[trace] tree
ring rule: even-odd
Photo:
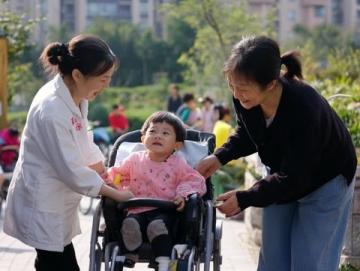
[[[30,50],[35,47],[29,41],[32,29],[39,20],[25,20],[23,16],[19,16],[7,11],[1,14],[0,21],[0,29],[7,38],[9,43],[9,56],[8,79],[9,89],[8,102],[10,104],[15,94],[31,93],[31,95],[37,90],[40,84],[32,75],[32,61],[25,63],[21,60],[25,52]]]
[[[180,55],[179,62],[187,67],[184,75],[186,80],[191,83],[195,84],[200,90],[200,92],[211,91],[216,92],[217,96],[223,98],[223,90],[225,86],[221,70],[224,62],[229,54],[232,46],[245,35],[264,34],[272,35],[271,27],[273,22],[271,20],[267,21],[261,22],[253,15],[247,12],[246,3],[238,4],[236,1],[224,3],[216,0],[203,0],[199,1],[189,0],[183,0],[176,4],[168,4],[164,8],[168,17],[177,19],[189,25],[196,33],[196,37],[192,47],[186,52]]]
[[[167,53],[168,55],[166,59],[165,66],[168,76],[170,81],[175,82],[181,82],[183,79],[182,74],[185,70],[185,66],[178,62],[179,57],[184,53],[188,51],[193,45],[195,40],[196,34],[195,30],[188,24],[182,20],[172,17],[168,17],[166,23],[166,35],[165,40],[169,48]]]
[[[155,37],[153,33],[150,29],[142,29],[132,24],[121,22],[111,22],[103,20],[98,20],[89,27],[88,31],[101,37],[108,42],[115,54],[119,57],[120,63],[120,68],[114,75],[112,81],[114,85],[133,86],[145,84],[150,84],[157,80],[159,74],[167,74],[173,77],[180,77],[176,74],[181,70],[177,66],[176,61],[179,54],[177,50],[182,50],[177,47],[173,48],[168,42]]]
[[[352,42],[350,33],[343,33],[339,27],[332,25],[320,25],[311,30],[302,25],[298,25],[294,27],[295,38],[291,41],[289,43],[293,45],[302,44],[311,44],[311,54],[314,60],[324,67],[327,65],[326,61],[328,54],[339,48],[348,48],[352,47],[353,42]]]

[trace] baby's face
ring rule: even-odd
[[[161,157],[165,157],[165,159],[173,153],[174,149],[176,149],[178,144],[176,140],[176,136],[175,129],[169,124],[165,122],[158,123],[151,123],[145,134],[143,138],[143,142],[146,148],[151,155],[152,156]]]

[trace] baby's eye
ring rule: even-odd
[[[163,132],[164,135],[170,135],[170,133],[168,132]]]
[[[155,133],[155,130],[149,130],[148,132],[151,134]]]

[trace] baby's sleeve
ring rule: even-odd
[[[122,190],[126,188],[130,185],[130,177],[132,161],[132,157],[130,155],[128,158],[124,159],[120,165],[116,167],[115,166],[108,169],[108,171],[110,183],[106,182],[109,184],[112,184],[116,186],[119,190]]]
[[[185,198],[191,194],[196,193],[202,196],[206,193],[206,186],[205,179],[199,172],[194,169],[189,165],[183,159],[179,159],[177,166],[178,168],[178,172],[177,176],[178,180],[178,184],[176,190],[176,194],[177,196],[181,196]]]

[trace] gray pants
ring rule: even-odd
[[[138,250],[143,242],[150,242],[153,252],[156,257],[163,256],[171,256],[172,244],[171,231],[173,226],[175,212],[164,212],[157,209],[150,211],[137,214],[131,214],[125,218],[122,224],[121,231],[124,252],[128,254],[137,254]]]

